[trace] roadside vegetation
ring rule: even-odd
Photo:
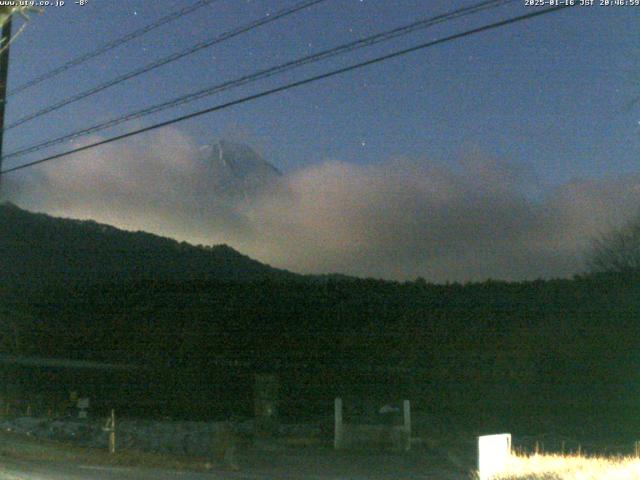
[[[507,474],[495,478],[497,480],[625,480],[640,479],[640,458],[634,457],[612,457],[588,456],[577,454],[515,454],[511,458]]]
[[[179,456],[174,455],[125,450],[112,454],[103,449],[81,447],[74,445],[55,442],[8,432],[0,432],[0,458],[27,461],[45,462],[49,461],[74,463],[95,466],[108,466],[157,468],[173,470],[200,471],[206,471],[218,465],[212,465],[208,459]]]

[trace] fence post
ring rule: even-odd
[[[344,432],[343,427],[342,402],[342,398],[336,397],[334,404],[334,449],[337,450],[341,449],[343,445],[343,438]]]
[[[111,411],[111,430],[109,436],[109,451],[111,454],[115,454],[116,450],[116,428],[115,411],[113,408]]]
[[[403,400],[403,418],[404,422],[405,446],[405,450],[410,450],[411,446],[411,417],[410,400]]]
[[[111,414],[102,430],[108,433],[108,448],[110,454],[115,454],[116,450],[116,432],[115,409],[111,409]]]

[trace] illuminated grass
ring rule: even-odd
[[[610,458],[573,455],[534,454],[532,455],[512,455],[509,461],[508,473],[494,478],[498,480],[628,480],[640,479],[640,458],[632,457],[614,457]]]

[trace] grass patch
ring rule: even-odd
[[[640,479],[640,458],[634,457],[610,457],[588,456],[573,454],[569,455],[551,454],[534,454],[530,455],[514,454],[510,459],[507,473],[496,477],[496,480],[629,480]]]

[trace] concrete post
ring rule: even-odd
[[[113,408],[111,411],[110,425],[109,440],[109,451],[111,454],[115,454],[116,450],[116,435],[115,428],[116,430],[115,419],[115,411]]]
[[[341,449],[343,445],[343,439],[344,435],[343,424],[342,399],[338,397],[339,398],[335,398],[334,407],[334,449],[337,450]]]
[[[403,400],[403,422],[405,438],[405,445],[404,449],[408,451],[411,446],[411,417],[410,400]]]

